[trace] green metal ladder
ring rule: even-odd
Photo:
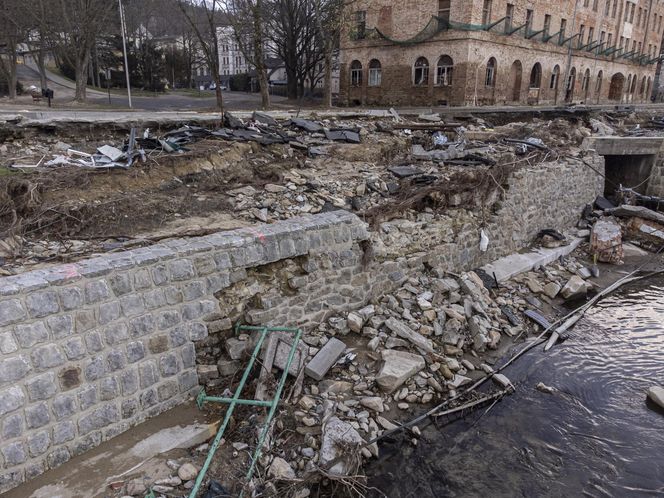
[[[204,390],[200,391],[196,401],[199,408],[203,407],[204,403],[209,402],[223,403],[229,405],[223,421],[213,442],[210,447],[206,460],[188,497],[195,498],[204,480],[209,467],[220,444],[236,405],[245,405],[269,408],[269,412],[253,455],[250,467],[246,475],[246,482],[250,481],[255,470],[256,463],[261,456],[262,448],[268,433],[273,418],[280,400],[285,383],[302,335],[301,329],[281,327],[237,326],[236,333],[243,331],[251,332],[260,331],[260,336],[233,397],[233,398],[207,396]],[[293,334],[294,339],[288,356],[286,364],[278,384],[274,398],[269,401],[246,399],[239,399],[264,342],[268,335],[276,332],[283,332]],[[243,494],[244,489],[240,493],[241,498]]]

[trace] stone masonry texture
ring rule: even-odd
[[[299,256],[327,247],[340,251],[349,250],[353,244],[368,237],[365,225],[355,216],[341,211],[250,229],[245,229],[171,242],[0,279],[0,493],[33,476],[31,469],[50,469],[145,420],[186,401],[198,389],[194,342],[207,338],[207,317],[220,311],[215,294],[230,286],[233,278],[240,278],[247,268]]]
[[[474,268],[527,246],[542,228],[572,228],[585,204],[603,192],[603,179],[578,161],[568,160],[519,169],[497,193],[492,213],[484,217],[459,209],[439,217],[388,221],[373,233],[356,215],[339,211],[156,245],[0,279],[0,493],[34,476],[33,470],[54,468],[139,423],[185,401],[198,390],[197,361],[210,360],[232,334],[232,326],[239,321],[254,324],[305,327],[316,324],[335,313],[358,308],[407,279],[410,271],[426,263],[450,271]],[[602,174],[604,168],[603,158],[590,151],[583,158]],[[479,251],[479,229],[484,229],[491,241],[487,252]]]

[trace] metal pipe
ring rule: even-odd
[[[291,366],[294,359],[295,353],[302,334],[301,330],[297,329],[296,335],[294,339],[293,346],[290,351],[286,365],[284,369],[271,407],[264,426],[258,441],[257,447],[254,453],[251,464],[246,476],[247,483],[249,482],[253,474],[257,460],[260,458],[262,452],[262,448],[270,428],[271,422],[274,415]],[[240,498],[242,498],[244,489],[240,493]]]
[[[228,408],[223,422],[210,448],[204,464],[189,495],[189,498],[196,498],[203,480],[218,448],[221,442],[224,433],[239,399],[241,393],[247,380],[254,363],[257,358],[263,343],[267,335],[267,328],[263,327],[261,335],[255,347],[249,362],[242,377]]]
[[[240,405],[258,406],[267,407],[271,407],[273,402],[267,401],[255,400],[241,399],[237,399],[221,397],[216,397],[204,396],[201,401],[224,403],[234,403]]]
[[[122,4],[122,0],[118,0],[120,15],[123,44],[124,64],[126,77],[128,100],[128,104],[129,108],[132,108],[132,100],[131,91],[129,70],[127,53],[126,34],[126,25],[125,21],[123,8]]]

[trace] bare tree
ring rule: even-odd
[[[335,50],[338,50],[341,32],[346,20],[345,17],[349,11],[348,6],[354,0],[312,0],[315,7],[319,41],[322,48],[324,63],[324,93],[323,102],[325,106],[332,107],[332,76]]]
[[[191,27],[198,41],[216,87],[216,95],[217,105],[223,116],[224,109],[219,67],[219,55],[218,36],[217,29],[221,23],[222,9],[222,0],[175,0],[180,10]]]
[[[261,95],[262,108],[267,109],[270,104],[269,87],[266,63],[265,45],[266,41],[264,30],[266,13],[263,0],[230,0],[228,6],[229,13],[228,18],[233,28],[235,37],[239,47],[245,58],[255,67],[258,78]]]
[[[7,83],[9,97],[14,100],[16,96],[17,78],[17,68],[19,44],[24,41],[27,29],[23,22],[23,18],[21,10],[21,3],[17,0],[3,0],[0,4],[0,71]]]
[[[75,99],[82,103],[86,98],[86,89],[88,78],[88,67],[92,51],[99,33],[104,31],[107,27],[112,14],[118,6],[115,2],[108,0],[49,0],[48,5],[58,23],[52,27],[53,32],[61,57],[75,69],[76,89]]]

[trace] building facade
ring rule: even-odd
[[[664,27],[664,0],[376,0],[359,0],[352,3],[341,39],[340,66],[340,103],[350,105],[482,105],[646,102],[651,98]]]

